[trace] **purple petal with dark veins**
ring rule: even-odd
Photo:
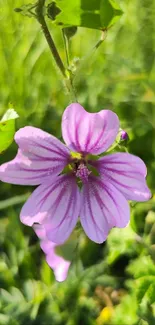
[[[39,129],[32,127],[28,126],[23,128],[16,132],[15,136],[15,140],[20,148],[15,158],[11,161],[2,165],[0,168],[0,180],[10,183],[14,184],[27,185],[37,185],[42,183],[52,177],[59,174],[61,172],[68,162],[69,156],[69,152],[68,148],[57,139],[49,134]]]
[[[99,154],[107,150],[111,146],[115,139],[117,135],[119,128],[119,121],[117,115],[113,112],[109,110],[102,110],[97,113],[89,113],[85,111],[83,107],[80,104],[74,103],[67,107],[63,114],[62,121],[62,132],[64,140],[68,147],[72,150],[78,152],[95,154]]]
[[[125,196],[127,200],[143,201],[147,201],[151,198],[151,194],[149,189],[146,183],[145,177],[147,173],[146,167],[144,163],[140,158],[128,153],[115,153],[101,158],[97,161],[91,163],[98,169],[98,170],[103,177],[107,179],[108,182],[112,184]]]
[[[76,225],[80,213],[81,205],[81,199],[79,189],[76,183],[76,178],[73,176],[64,175],[60,184],[54,192],[54,198],[52,195],[52,213],[50,213],[47,221],[45,225],[45,229],[47,234],[47,237],[54,242],[58,244],[65,242],[69,236]]]
[[[50,181],[39,186],[33,193],[27,201],[23,207],[21,213],[20,217],[22,222],[27,225],[31,226],[35,223],[45,224],[44,225],[47,233],[47,237],[52,241],[59,244],[64,242],[69,236],[76,224],[79,215],[81,204],[80,195],[78,187],[77,188],[75,177],[67,175],[62,175],[56,177],[51,183]]]
[[[82,191],[82,207],[81,211],[80,216],[81,223],[85,231],[89,238],[95,242],[100,243],[106,240],[109,230],[113,227],[118,227],[123,228],[128,224],[130,215],[129,206],[124,196],[111,184],[106,180],[98,177],[90,176],[88,183],[84,184]]]

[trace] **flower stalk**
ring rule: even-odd
[[[46,22],[44,18],[43,10],[45,2],[45,0],[38,0],[38,2],[35,12],[36,10],[36,17],[41,26],[43,32],[50,49],[57,65],[63,76],[63,77],[67,78],[66,70],[64,65],[59,54],[55,44],[51,35],[48,29]]]

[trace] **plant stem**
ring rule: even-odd
[[[73,72],[68,69],[68,79],[66,79],[66,86],[71,96],[72,103],[73,102],[77,102],[77,99],[73,83],[72,73]]]
[[[37,6],[35,12],[36,10],[37,19],[40,24],[45,37],[47,42],[49,46],[56,63],[61,72],[63,76],[63,77],[67,78],[66,71],[66,70],[59,54],[56,47],[51,35],[48,29],[45,19],[44,20],[43,10],[45,2],[45,0],[38,0]]]
[[[69,51],[69,46],[68,37],[67,39],[64,31],[64,29],[62,29],[62,33],[64,42],[65,51],[67,64],[67,65],[69,69],[70,64]]]
[[[63,76],[64,79],[65,77],[65,84],[68,91],[70,93],[72,102],[77,102],[77,101],[73,84],[72,76],[72,72],[65,68],[57,49],[52,37],[49,31],[45,20],[43,11],[45,3],[45,0],[38,0],[35,12],[36,12],[36,17],[41,26],[43,32],[50,49],[53,56],[57,65]],[[69,56],[66,43],[65,44],[65,48],[67,59],[67,65],[69,62]],[[64,42],[65,40],[65,35],[64,37]]]
[[[64,29],[62,29],[62,33],[63,37],[65,50],[67,66],[68,70],[68,80],[66,80],[66,86],[69,92],[70,92],[71,98],[73,102],[77,102],[77,99],[75,90],[73,82],[73,76],[72,71],[70,67],[70,63],[69,46],[69,41],[64,32]]]

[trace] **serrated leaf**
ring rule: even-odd
[[[18,118],[18,114],[16,113],[14,109],[8,109],[2,118],[0,122],[0,153],[7,149],[9,147],[13,140],[15,132],[15,119]]]
[[[122,11],[114,0],[73,0],[57,0],[48,5],[47,13],[49,18],[57,25],[64,27],[68,27],[72,26],[103,30],[107,29],[113,25],[119,18],[122,14]]]

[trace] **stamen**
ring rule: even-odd
[[[82,158],[82,154],[80,153],[75,152],[71,152],[71,158],[74,159],[80,160]]]
[[[80,178],[83,183],[89,182],[88,181],[88,176],[89,176],[91,172],[84,163],[80,163],[76,172],[76,176]]]

